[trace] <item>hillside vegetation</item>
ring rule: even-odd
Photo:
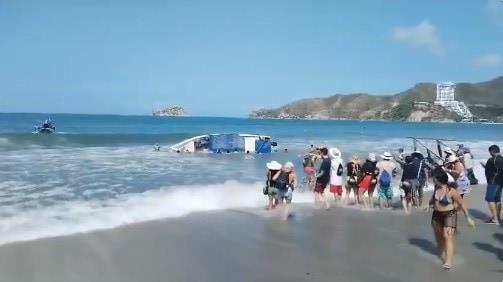
[[[389,120],[438,121],[449,121],[458,120],[460,117],[439,107],[431,105],[427,107],[414,107],[414,102],[426,102],[433,103],[436,96],[436,83],[420,83],[409,89],[393,95],[371,95],[366,93],[348,94],[344,95],[338,94],[329,97],[298,100],[275,109],[261,109],[250,114],[250,118],[319,119],[359,119],[366,120],[370,119]],[[478,83],[457,83],[456,99],[465,102],[473,113],[479,118],[485,118],[493,120],[503,120],[503,77],[499,77],[489,81]]]

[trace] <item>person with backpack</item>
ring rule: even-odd
[[[266,209],[271,210],[276,207],[277,203],[277,199],[276,201],[278,190],[276,187],[276,181],[277,180],[273,179],[276,174],[281,171],[282,165],[276,161],[271,161],[266,164],[267,170],[267,174],[266,185],[263,190],[263,194],[267,196],[269,200],[268,205]]]
[[[341,153],[339,149],[335,148],[330,148],[329,153],[331,159],[331,163],[330,186],[330,192],[333,193],[335,200],[340,201],[342,197],[342,193],[343,175],[344,170],[343,167],[343,161],[341,157]]]
[[[376,166],[379,171],[378,182],[379,186],[378,195],[380,208],[390,208],[392,203],[393,192],[391,186],[392,178],[396,176],[397,172],[397,167],[398,167],[396,163],[392,161],[393,157],[389,152],[383,152],[385,153],[381,156],[382,160],[378,162]]]
[[[288,207],[292,200],[292,195],[295,188],[297,182],[297,178],[294,169],[294,165],[290,162],[286,162],[282,167],[273,177],[272,180],[275,181],[275,187],[277,188],[276,201],[282,215],[283,220],[287,220],[291,215]]]

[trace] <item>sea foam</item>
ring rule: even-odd
[[[157,190],[150,190],[142,193],[126,194],[104,200],[86,200],[61,202],[57,204],[48,206],[41,206],[36,209],[23,210],[12,206],[7,208],[6,213],[16,215],[13,217],[0,217],[0,244],[73,234],[113,228],[129,224],[166,218],[180,217],[196,212],[265,207],[267,203],[267,197],[261,193],[262,183],[242,183],[235,181],[228,181],[220,184],[202,186],[200,185],[163,187]],[[296,193],[293,198],[293,203],[307,203],[313,201],[312,195],[308,193]]]

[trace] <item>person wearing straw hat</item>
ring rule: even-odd
[[[342,196],[343,188],[342,189],[343,179],[343,174],[344,170],[343,165],[343,161],[341,157],[341,151],[337,148],[329,148],[329,156],[331,159],[330,187],[330,191],[334,196],[335,200],[340,201]]]
[[[271,161],[266,164],[267,170],[268,168],[266,186],[264,189],[264,195],[268,195],[269,202],[267,208],[265,208],[269,210],[272,209],[277,205],[276,197],[278,190],[276,187],[276,180],[273,179],[276,174],[281,170],[282,166],[281,164],[276,161]]]
[[[346,188],[345,200],[345,204],[348,204],[349,198],[351,191],[353,192],[355,199],[356,202],[359,202],[358,193],[358,184],[360,180],[361,173],[361,169],[360,158],[356,155],[352,157],[351,161],[346,164],[347,173]]]
[[[383,152],[385,153],[381,156],[382,160],[378,162],[376,166],[379,171],[378,180],[379,187],[378,194],[380,208],[391,208],[393,193],[391,185],[392,178],[396,176],[397,170],[398,165],[393,161],[393,155],[388,152]]]

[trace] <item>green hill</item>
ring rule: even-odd
[[[393,95],[385,95],[381,96],[364,93],[350,94],[345,95],[339,94],[324,98],[316,98],[299,100],[275,109],[261,109],[250,114],[250,118],[284,118],[313,119],[365,119],[406,120],[422,121],[429,120],[457,120],[458,116],[439,107],[431,105],[418,107],[413,104],[417,102],[424,102],[433,103],[436,96],[436,83],[420,83],[409,89]],[[465,102],[473,113],[479,118],[485,118],[493,120],[503,120],[503,77],[499,77],[489,81],[478,83],[458,83],[456,90],[456,99]]]

